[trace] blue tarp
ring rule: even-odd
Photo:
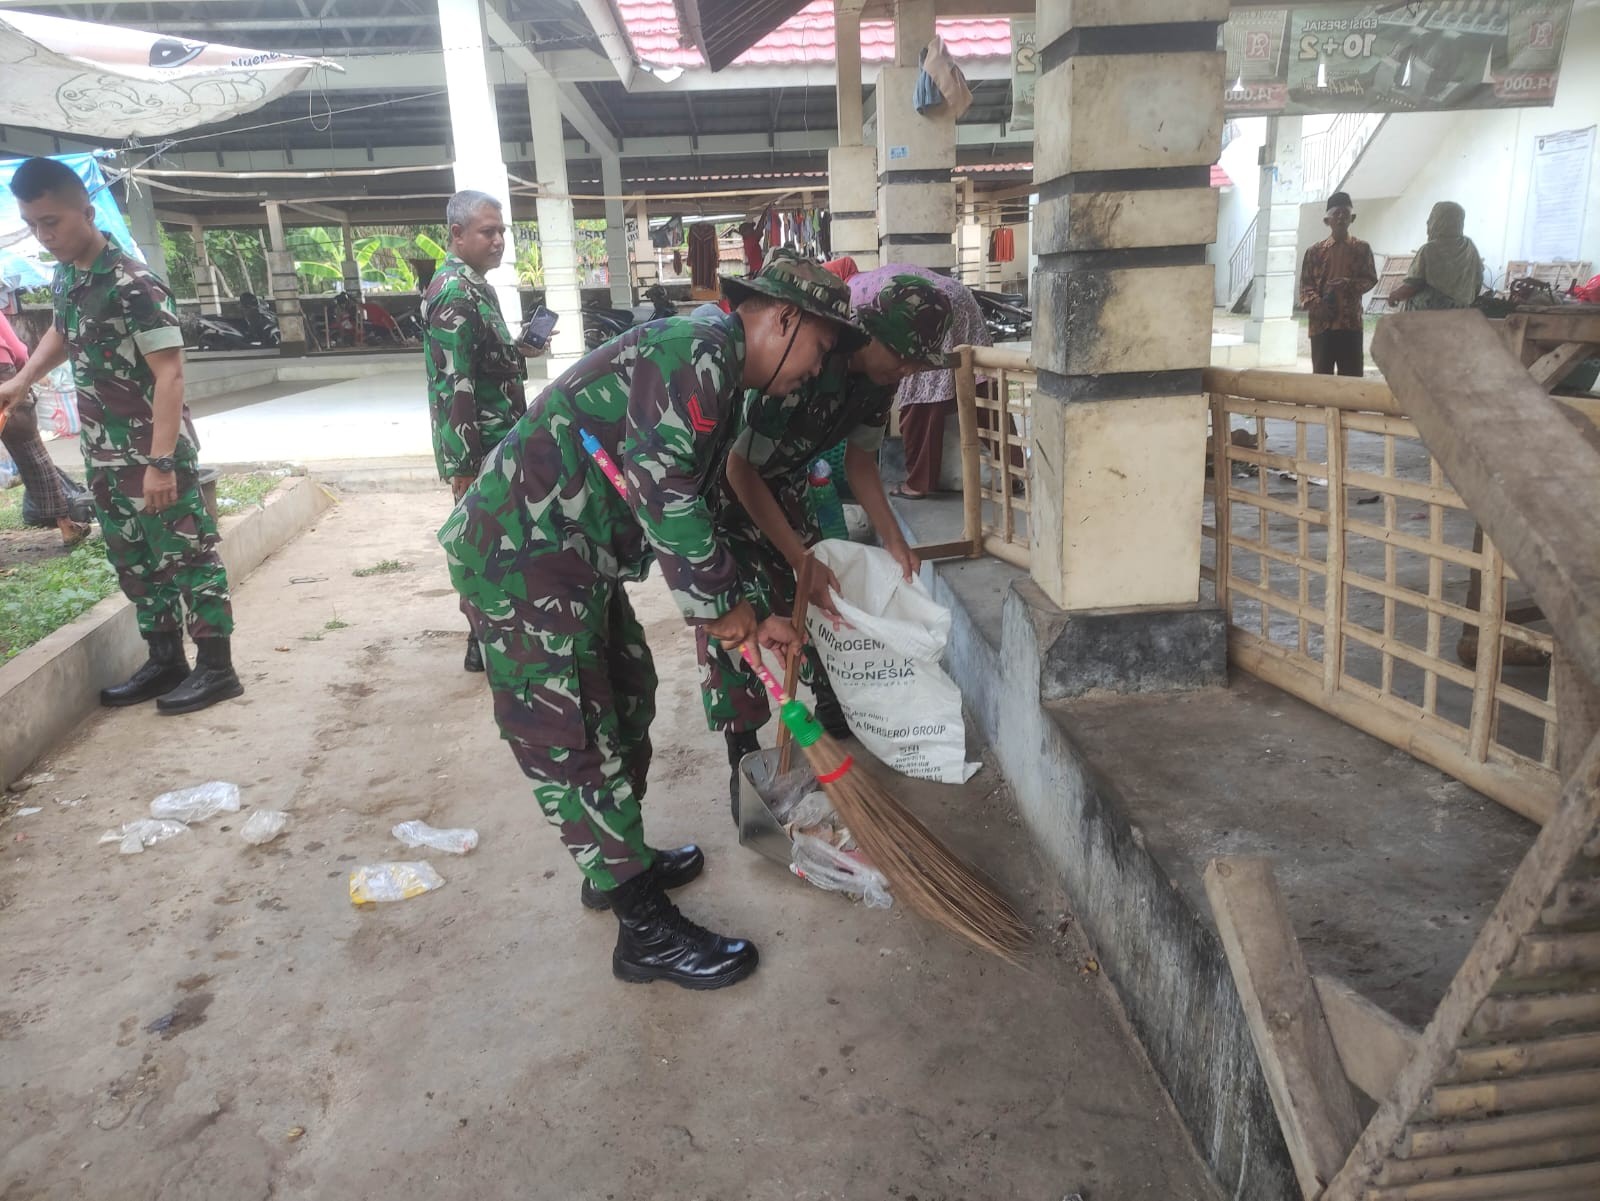
[[[27,230],[9,186],[13,174],[24,159],[0,160],[0,287],[16,290],[48,284],[53,276],[54,262]],[[93,152],[52,156],[76,172],[84,182],[96,210],[97,226],[116,238],[131,254],[144,257],[133,241],[127,222],[107,184]]]

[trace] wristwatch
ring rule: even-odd
[[[148,458],[148,465],[164,473],[171,473],[175,471],[176,462],[173,456],[162,456]]]

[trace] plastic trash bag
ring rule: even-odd
[[[787,822],[803,829],[833,822],[835,816],[834,809],[825,792],[819,789],[805,794],[789,813]]]
[[[446,853],[465,854],[478,846],[479,837],[476,830],[467,828],[436,829],[419,820],[412,820],[398,824],[392,828],[392,835],[410,847],[423,846]]]
[[[790,771],[762,784],[761,793],[770,811],[780,824],[786,824],[792,820],[793,811],[808,794],[817,788],[815,776],[797,749],[794,756],[795,764]],[[775,755],[772,762],[775,770],[777,759]]]
[[[966,738],[960,692],[940,666],[950,631],[952,614],[929,595],[919,578],[907,581],[887,550],[826,539],[813,548],[818,561],[833,570],[841,586],[834,599],[844,624],[838,629],[815,605],[808,611],[807,628],[854,735],[880,762],[908,776],[950,784],[966,782],[980,767],[965,760]]]
[[[887,880],[882,873],[856,856],[840,851],[824,840],[797,832],[793,839],[790,870],[798,877],[824,890],[840,892],[859,898],[870,908],[889,909],[893,904]]]
[[[120,830],[109,830],[100,837],[100,843],[119,842],[119,853],[124,855],[141,853],[147,847],[188,831],[187,826],[181,821],[141,818],[123,825]]]
[[[162,794],[150,803],[151,817],[158,819],[170,819],[185,823],[203,821],[221,812],[237,812],[240,808],[240,793],[237,785],[219,780],[197,786]]]
[[[349,895],[353,904],[359,905],[408,899],[438,888],[444,884],[443,878],[425,861],[411,862],[385,862],[363,866],[351,872],[349,879]]]
[[[264,845],[279,836],[288,825],[288,814],[282,811],[256,810],[244,822],[240,831],[241,837],[248,843],[255,845]]]

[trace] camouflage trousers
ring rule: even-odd
[[[703,630],[696,630],[696,647],[703,703],[709,728],[716,731],[747,732],[762,729],[771,714],[771,703],[765,688],[734,648],[724,648],[708,639]],[[717,527],[717,538],[730,548],[739,563],[741,581],[761,614],[792,615],[796,588],[796,574],[773,544],[752,526],[739,524]],[[812,684],[820,671],[810,652],[802,662],[801,680]]]
[[[217,548],[219,537],[215,521],[205,509],[197,478],[192,469],[178,468],[178,503],[156,514],[145,513],[143,498],[145,467],[87,464],[87,482],[104,538],[108,560],[116,571],[121,589],[133,604],[141,634],[181,632],[185,624],[195,640],[232,634],[233,619],[226,571]]]
[[[656,673],[644,634],[619,581],[597,581],[587,604],[577,609],[583,627],[573,633],[551,633],[549,617],[533,604],[501,596],[490,596],[453,561],[450,567],[469,620],[481,644],[497,722],[522,772],[533,782],[533,797],[586,877],[600,890],[610,890],[646,871],[655,857],[645,840],[641,809],[652,752],[649,729],[655,714]]]

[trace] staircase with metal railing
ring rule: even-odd
[[[1304,136],[1301,141],[1303,193],[1307,200],[1319,199],[1340,188],[1376,132],[1389,117],[1386,113],[1341,113],[1326,128]]]
[[[1255,276],[1257,231],[1259,226],[1259,211],[1237,242],[1229,258],[1227,295],[1229,311],[1238,313],[1247,309],[1250,288]]]

